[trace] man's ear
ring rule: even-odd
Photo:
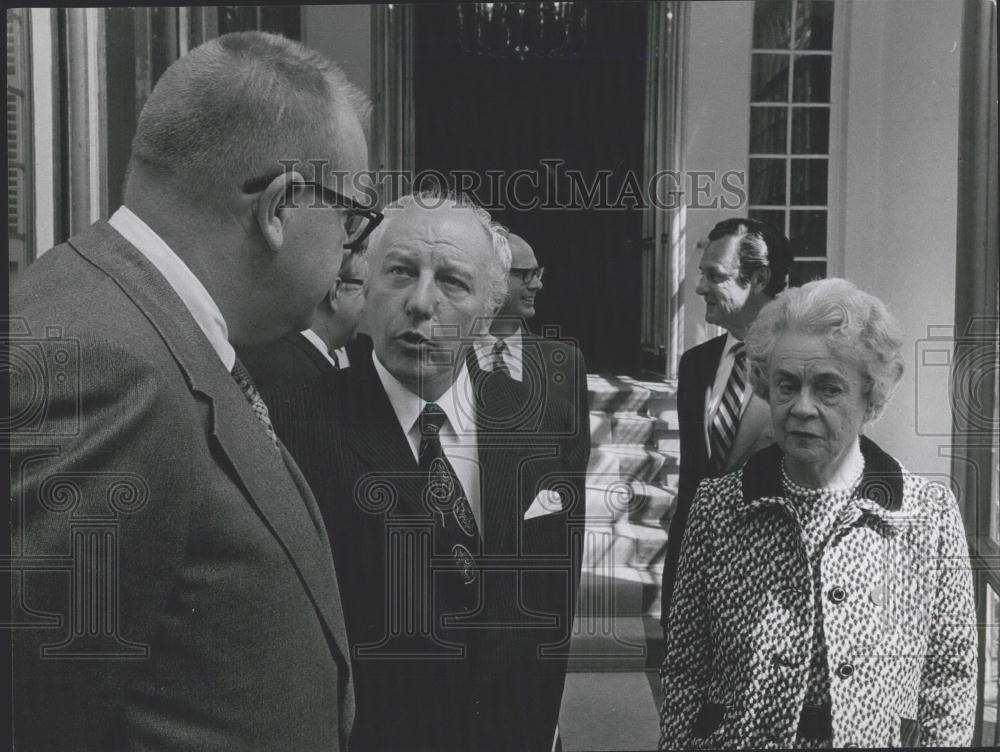
[[[293,182],[303,182],[303,177],[296,171],[286,171],[275,177],[262,192],[254,207],[255,218],[265,240],[272,251],[277,252],[282,247],[284,240],[284,225],[287,220],[288,214],[285,207]]]
[[[324,301],[331,313],[335,313],[338,308],[338,297],[339,291],[342,281],[339,275],[335,280],[334,284],[325,296]]]
[[[771,276],[771,269],[768,267],[760,267],[754,271],[751,280],[753,287],[753,291],[759,293],[763,293],[769,284]]]

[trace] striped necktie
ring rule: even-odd
[[[741,408],[747,385],[747,366],[745,346],[741,341],[733,345],[734,363],[722,397],[712,422],[709,432],[711,452],[711,467],[714,474],[719,474],[724,468],[739,426]]]
[[[267,407],[262,398],[249,372],[238,358],[234,363],[231,374],[240,387],[251,406],[256,417],[263,427],[268,437],[276,448],[278,447],[278,440],[271,423]]]
[[[508,376],[512,375],[503,357],[504,351],[508,349],[504,339],[499,339],[494,345],[492,350],[493,358],[491,371],[495,373],[502,373]]]

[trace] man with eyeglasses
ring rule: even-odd
[[[364,251],[356,250],[345,254],[335,285],[314,309],[309,329],[291,332],[276,341],[262,346],[238,350],[239,357],[252,376],[257,387],[263,392],[316,378],[333,370],[348,368],[352,361],[371,351],[370,338],[357,332],[364,309],[363,289],[368,271],[368,265]]]
[[[695,291],[706,301],[705,322],[722,327],[728,332],[684,352],[679,363],[677,397],[680,444],[680,471],[677,498],[670,522],[663,574],[660,623],[666,631],[670,602],[689,509],[699,483],[707,477],[717,477],[737,469],[750,455],[774,442],[769,407],[750,390],[743,338],[763,306],[786,287],[793,256],[788,239],[765,222],[746,218],[733,218],[717,223],[710,233],[699,265],[700,277]]]
[[[11,290],[11,362],[39,364],[11,374],[11,444],[13,587],[13,747],[29,750],[346,750],[355,712],[349,646],[332,550],[314,497],[294,461],[276,438],[266,404],[233,348],[254,346],[308,326],[315,306],[332,287],[346,249],[359,245],[380,216],[362,205],[349,177],[367,169],[366,99],[326,57],[284,37],[250,31],[219,36],[178,59],[161,75],[138,118],[122,208],[39,257]]]

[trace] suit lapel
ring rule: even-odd
[[[296,485],[281,455],[268,440],[241,391],[175,291],[149,261],[105,222],[99,222],[69,242],[81,255],[107,274],[143,313],[160,335],[176,361],[191,391],[207,399],[211,405],[211,433],[220,450],[228,459],[247,497],[286,552],[315,603],[320,616],[346,656],[347,644],[344,634],[331,554],[325,532],[308,509],[310,501]]]
[[[418,477],[418,466],[391,403],[382,386],[369,354],[355,362],[345,371],[344,388],[339,396],[347,422],[344,433],[350,446],[364,463],[374,471],[389,469],[402,473],[389,480],[400,489],[399,498],[413,513],[426,513],[420,501],[422,483]]]
[[[292,346],[299,350],[304,356],[315,365],[321,375],[336,370],[327,358],[300,332],[292,332],[285,336],[285,340]]]

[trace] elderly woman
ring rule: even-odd
[[[969,745],[976,701],[976,625],[968,550],[955,498],[947,488],[910,473],[861,432],[880,415],[902,374],[901,338],[883,303],[844,280],[830,278],[787,291],[762,310],[746,339],[754,391],[769,402],[777,443],[751,457],[740,471],[701,483],[691,510],[667,632],[666,653],[662,668],[661,748],[908,746]]]

